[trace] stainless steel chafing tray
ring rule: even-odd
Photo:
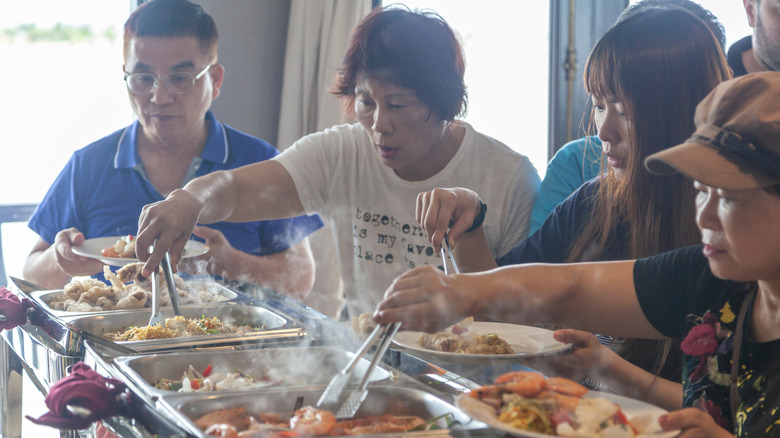
[[[189,306],[182,308],[182,316],[188,318],[215,317],[235,325],[246,325],[264,328],[260,330],[225,334],[217,334],[137,341],[123,341],[119,343],[141,352],[162,351],[186,348],[217,346],[246,343],[295,341],[306,335],[306,329],[299,322],[268,308],[238,304],[209,304],[211,305]],[[100,314],[89,314],[62,319],[82,330],[99,335],[136,326],[148,326],[151,308],[131,311],[104,312]],[[172,309],[168,308],[162,311],[164,318],[174,317]],[[71,340],[70,344],[79,344],[81,340]],[[72,330],[69,335],[79,337]]]
[[[237,371],[256,378],[272,375],[267,387],[260,388],[256,387],[245,389],[255,391],[288,386],[323,386],[354,357],[354,353],[340,348],[316,346],[307,348],[297,347],[269,348],[248,350],[215,352],[211,351],[177,352],[116,358],[114,362],[122,373],[135,383],[142,391],[151,396],[159,396],[176,393],[176,391],[154,388],[155,383],[163,378],[179,380],[190,365],[201,372],[211,364],[213,372],[223,373]],[[386,369],[376,368],[371,375],[371,382],[386,379],[391,375]],[[357,370],[364,371],[368,365],[368,360],[363,360],[357,364]]]
[[[60,290],[51,290],[31,292],[29,295],[34,301],[51,314],[58,317],[79,315],[86,314],[94,314],[102,312],[118,312],[123,310],[80,311],[55,310],[50,304],[65,300],[64,292],[61,288]],[[218,303],[243,303],[249,301],[249,297],[243,297],[233,290],[212,281],[208,282],[202,281],[187,281],[188,288],[195,291],[202,290],[207,290],[215,296],[222,295],[224,299]],[[183,305],[188,305],[197,306],[213,303],[192,303],[182,302]]]
[[[194,422],[197,418],[214,411],[242,406],[250,413],[270,413],[291,414],[299,398],[303,397],[303,405],[314,405],[323,390],[290,390],[263,391],[262,396],[255,393],[218,393],[207,397],[185,394],[162,397],[158,402],[161,411],[165,412],[185,430],[189,433],[199,437],[206,437],[203,431],[196,426]],[[388,414],[401,416],[416,415],[426,421],[449,414],[456,423],[451,426],[452,430],[484,429],[485,425],[480,422],[475,422],[456,407],[424,391],[414,388],[385,385],[369,387],[369,391],[355,418]],[[449,430],[436,430],[404,433],[404,436],[449,436]],[[443,418],[436,424],[441,427],[447,426]]]

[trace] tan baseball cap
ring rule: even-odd
[[[694,118],[696,130],[690,138],[681,144],[646,157],[645,167],[654,174],[672,174],[678,172],[709,186],[737,190],[771,186],[780,183],[780,72],[763,72],[743,76],[721,83],[698,104]]]

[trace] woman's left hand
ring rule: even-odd
[[[735,436],[714,422],[716,421],[706,412],[696,408],[685,408],[685,409],[674,411],[659,417],[659,423],[664,431],[671,431],[680,430],[679,438],[720,438],[733,437]]]
[[[615,353],[599,343],[598,339],[591,332],[569,329],[560,329],[553,333],[554,339],[565,344],[572,344],[571,350],[564,354],[528,359],[522,362],[526,365],[552,375],[561,376],[577,381],[581,381],[588,377],[597,377],[605,369],[609,368],[609,361]]]
[[[465,277],[457,275],[447,275],[438,269],[428,265],[410,270],[397,278],[386,292],[384,301],[380,302],[374,316],[374,320],[379,324],[401,321],[403,330],[411,330],[433,332],[440,330],[472,314],[474,310],[473,302],[469,292],[478,290],[464,284]]]

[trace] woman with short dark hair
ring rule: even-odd
[[[336,126],[302,138],[271,161],[197,179],[173,193],[165,201],[147,206],[140,219],[137,243],[141,260],[149,257],[145,273],[149,273],[169,247],[177,256],[196,222],[239,221],[282,218],[306,212],[317,213],[332,226],[338,251],[350,316],[373,310],[394,278],[411,267],[429,264],[441,267],[441,258],[429,243],[414,217],[416,194],[441,185],[467,187],[482,193],[485,201],[495,207],[484,223],[491,254],[499,257],[521,242],[527,233],[532,205],[540,179],[528,159],[456,118],[465,111],[466,99],[463,52],[457,37],[444,20],[434,13],[397,7],[376,8],[355,27],[333,92],[344,100],[346,112],[360,123]],[[151,257],[146,248],[157,238],[158,242]]]

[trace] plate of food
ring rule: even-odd
[[[675,437],[679,431],[663,432],[657,419],[668,411],[641,401],[610,393],[590,391],[583,386],[566,378],[556,377],[547,378],[537,372],[519,371],[499,376],[493,385],[487,385],[458,396],[455,405],[469,416],[494,428],[518,437],[547,437],[551,436],[631,438],[638,437]]]
[[[132,234],[122,236],[113,236],[88,239],[81,245],[72,247],[73,253],[85,257],[97,259],[108,265],[117,266],[124,266],[125,264],[138,262],[135,253],[135,238]],[[186,245],[183,252],[182,257],[185,258],[198,256],[206,253],[210,249],[204,243],[193,240],[189,240]]]
[[[478,362],[511,360],[555,354],[569,350],[571,345],[558,342],[553,337],[553,331],[536,327],[502,323],[478,322],[462,322],[439,332],[431,334],[412,331],[398,332],[393,340],[395,344],[403,348],[424,352],[457,362],[472,361]]]

